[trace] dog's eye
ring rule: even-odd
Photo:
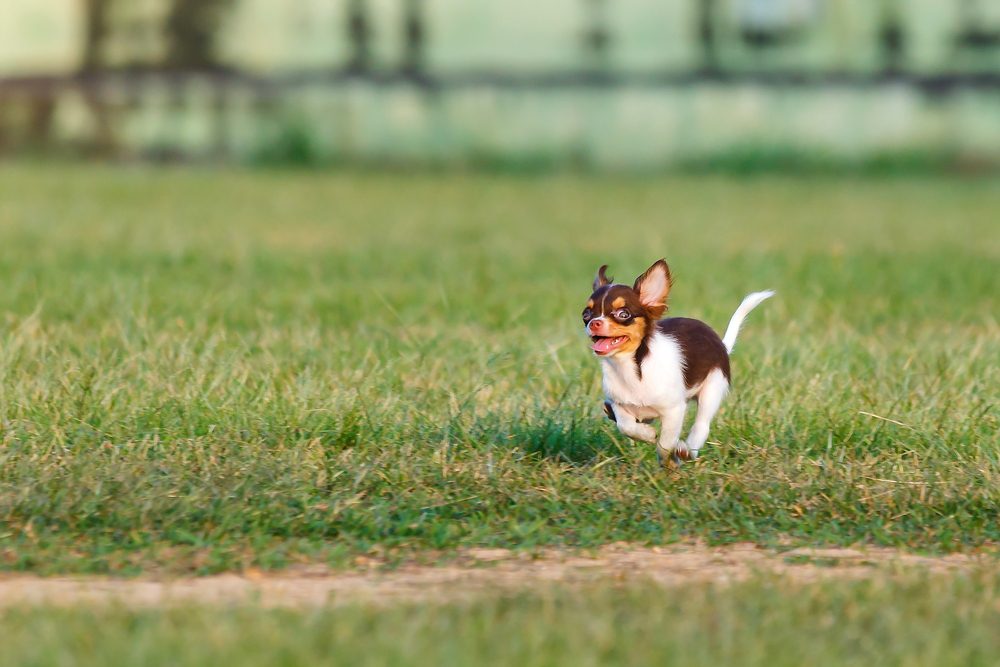
[[[586,308],[583,312],[582,316],[584,321],[588,321],[593,318],[592,317],[592,312],[590,308]]]
[[[614,315],[614,317],[619,320],[623,321],[631,319],[631,314],[629,310],[624,308],[617,311]]]

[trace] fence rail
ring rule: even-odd
[[[768,87],[819,88],[853,88],[866,89],[897,85],[911,87],[931,96],[944,95],[965,89],[1000,90],[1000,72],[946,72],[938,74],[921,74],[902,72],[873,73],[747,70],[736,72],[626,72],[618,73],[566,72],[517,73],[484,69],[455,73],[431,75],[408,72],[373,72],[360,74],[352,71],[337,72],[289,71],[273,76],[207,69],[179,70],[124,70],[63,75],[33,75],[0,77],[0,102],[4,95],[46,95],[65,89],[95,92],[112,89],[126,92],[141,89],[149,85],[183,85],[192,81],[205,81],[214,85],[241,87],[263,97],[279,96],[289,89],[307,86],[338,86],[362,83],[378,86],[408,85],[431,92],[466,88],[489,87],[518,89],[601,88],[629,87],[640,88],[675,88],[709,84],[724,85],[750,84]]]
[[[225,154],[239,138],[251,153],[259,135],[296,135],[302,122],[323,129],[332,115],[343,129],[335,138],[314,132],[327,155],[376,154],[422,150],[430,154],[473,152],[505,153],[490,130],[473,130],[477,90],[494,90],[512,105],[545,99],[519,118],[532,137],[551,138],[551,152],[574,156],[600,145],[609,114],[624,137],[651,131],[628,114],[661,120],[659,147],[688,146],[686,155],[719,150],[709,123],[694,129],[717,90],[727,90],[732,101],[746,88],[778,92],[770,98],[794,99],[796,123],[783,123],[757,98],[750,102],[742,131],[729,133],[732,142],[783,141],[788,131],[793,145],[853,144],[828,133],[855,126],[844,114],[878,117],[878,90],[906,91],[909,114],[905,131],[860,133],[879,151],[883,136],[903,146],[911,135],[921,150],[964,150],[968,144],[1000,157],[1000,147],[965,138],[964,130],[941,132],[933,128],[965,125],[961,113],[977,114],[976,131],[1000,140],[991,118],[1000,116],[1000,2],[993,0],[505,0],[290,0],[280,3],[250,0],[46,0],[45,7],[80,1],[79,52],[73,63],[59,71],[5,67],[0,50],[0,111],[0,150],[74,143],[97,151],[139,153],[179,142],[190,152],[195,140],[175,140],[173,126],[190,127],[211,154]],[[824,114],[824,90],[842,90],[857,104],[836,106],[830,123],[812,122]],[[575,116],[579,146],[558,137],[567,117]],[[621,160],[646,151],[659,160],[651,142],[636,139]],[[538,143],[513,133],[510,151],[534,152]],[[573,109],[578,90],[594,112]],[[366,117],[381,115],[381,128],[365,130]],[[310,110],[308,101],[318,89],[327,97]],[[617,89],[648,91],[641,102]],[[639,112],[614,103],[612,98],[644,106]],[[37,0],[4,0],[9,6],[29,5]],[[234,118],[253,129],[236,132]],[[385,105],[394,105],[399,114],[383,113]],[[497,116],[497,126],[518,126]],[[961,93],[978,95],[970,105]],[[954,99],[948,110],[936,101]],[[388,148],[381,137],[395,137]]]

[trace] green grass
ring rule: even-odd
[[[997,442],[1000,336],[997,318],[1000,184],[995,180],[675,177],[643,179],[220,171],[6,166],[0,177],[0,568],[42,571],[218,570],[249,565],[277,567],[304,560],[342,564],[361,552],[393,559],[471,545],[585,547],[622,539],[656,544],[684,537],[791,544],[876,543],[947,552],[1000,540],[1000,447]],[[657,469],[653,448],[624,440],[601,415],[599,372],[580,330],[579,315],[597,265],[628,281],[663,254],[677,275],[672,311],[723,327],[744,293],[769,287],[780,293],[750,316],[733,359],[735,385],[698,464],[671,473]]]
[[[0,633],[5,638],[0,665],[125,665],[311,665],[316,664],[387,665],[699,665],[784,666],[897,665],[939,667],[995,666],[1000,647],[999,577],[982,573],[967,576],[910,577],[859,582],[832,582],[803,586],[767,579],[726,586],[695,584],[667,590],[655,586],[594,584],[579,588],[558,588],[463,601],[396,604],[386,608],[359,605],[303,611],[262,609],[252,605],[234,608],[186,607],[154,610],[29,608],[0,611]]]

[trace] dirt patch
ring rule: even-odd
[[[667,588],[694,581],[728,583],[763,574],[803,583],[830,578],[855,579],[919,570],[942,573],[1000,566],[996,551],[928,557],[887,549],[798,549],[781,553],[746,543],[712,548],[697,543],[648,548],[620,544],[607,546],[588,555],[551,550],[532,555],[500,549],[474,549],[463,552],[456,563],[442,566],[408,565],[389,571],[331,571],[324,568],[299,568],[272,575],[256,571],[195,578],[163,579],[119,579],[96,577],[45,577],[0,574],[0,605],[115,603],[139,607],[186,603],[228,604],[253,603],[271,607],[279,606],[302,607],[358,602],[383,603],[398,601],[448,600],[495,592],[523,590],[551,584],[576,584],[604,580],[623,581],[649,581]]]

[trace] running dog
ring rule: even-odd
[[[607,266],[600,266],[582,316],[587,335],[592,339],[591,349],[601,362],[606,413],[624,435],[636,440],[656,444],[659,461],[678,463],[695,459],[707,439],[711,422],[730,388],[731,374],[729,357],[744,319],[760,303],[774,295],[773,291],[754,292],[745,297],[733,315],[722,338],[708,325],[695,319],[676,317],[660,319],[667,309],[667,300],[672,284],[670,268],[661,258],[635,280],[634,285],[615,284],[606,275]],[[680,438],[688,400],[698,400],[696,418],[686,440]],[[649,422],[657,418],[662,421],[659,436]]]

